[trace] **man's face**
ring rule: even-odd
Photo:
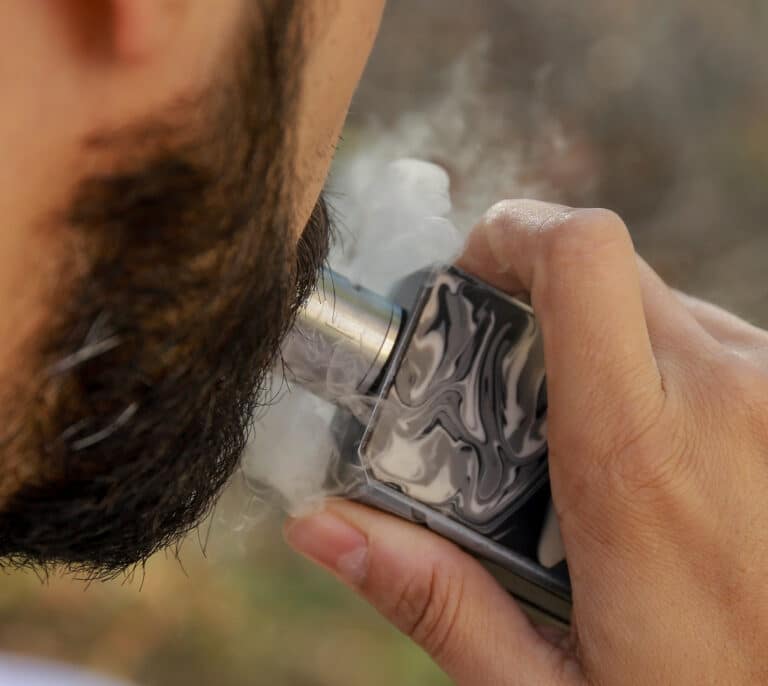
[[[63,0],[53,3],[13,3],[2,9],[0,79],[5,105],[0,112],[0,218],[0,367],[4,381],[0,394],[0,557],[13,564],[61,562],[89,572],[109,574],[140,560],[195,525],[238,463],[251,414],[264,395],[263,380],[297,304],[312,283],[328,247],[329,225],[320,194],[349,102],[374,39],[384,0],[249,0],[136,2],[132,0]]]

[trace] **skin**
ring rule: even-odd
[[[13,3],[4,10],[0,30],[5,52],[0,74],[6,103],[14,103],[0,114],[0,144],[6,156],[0,172],[0,210],[4,219],[0,257],[0,335],[0,364],[3,370],[11,370],[24,361],[24,343],[47,316],[44,303],[56,280],[56,235],[47,226],[46,215],[65,205],[78,179],[87,172],[91,160],[83,159],[81,142],[96,131],[120,127],[158,109],[192,86],[191,74],[208,75],[227,35],[233,32],[238,2],[226,0],[216,4],[214,12],[206,12],[201,3],[159,3],[155,10],[146,2],[99,3],[99,10],[89,11],[85,3],[72,0],[60,3]],[[18,297],[18,283],[26,284],[22,298]],[[47,78],[55,64],[57,79]],[[188,49],[196,43],[200,50]]]
[[[528,291],[542,326],[549,378],[550,460],[553,492],[573,581],[575,630],[562,636],[532,626],[509,597],[480,566],[449,543],[411,524],[347,503],[333,503],[323,512],[289,524],[285,533],[292,546],[335,573],[424,648],[458,684],[750,684],[768,681],[764,647],[768,638],[768,547],[766,537],[768,470],[768,334],[712,306],[674,293],[636,256],[627,229],[617,216],[603,210],[578,210],[516,200],[493,207],[473,232],[461,265],[508,292]],[[0,176],[0,362],[6,397],[24,386],[29,341],[51,314],[45,303],[62,279],[57,232],[50,219],[94,163],[79,143],[97,130],[123,127],[180,99],[209,75],[237,28],[241,0],[105,0],[9,3],[0,26],[4,54],[0,74],[6,106],[0,110],[0,145],[4,155]],[[287,238],[297,240],[322,187],[354,87],[370,50],[383,5],[382,1],[316,0],[317,20],[303,26],[308,53],[297,128],[299,195]],[[0,484],[29,467],[4,460],[0,466]]]
[[[548,374],[550,466],[553,494],[573,583],[574,613],[571,634],[534,627],[479,564],[451,544],[422,529],[349,503],[331,503],[324,512],[289,524],[285,533],[290,544],[333,572],[430,653],[457,684],[755,684],[767,681],[768,595],[764,581],[768,566],[768,537],[762,524],[768,517],[768,334],[716,307],[672,291],[634,252],[629,233],[620,218],[607,210],[579,210],[530,201],[506,201],[491,209],[472,233],[460,265],[510,293],[529,292],[542,328]]]
[[[4,379],[0,407],[25,397],[29,378],[39,375],[30,353],[51,317],[52,302],[68,280],[70,267],[64,265],[63,221],[53,218],[70,204],[79,181],[121,159],[105,160],[86,150],[83,142],[104,131],[119,131],[163,111],[216,79],[216,71],[240,27],[242,8],[253,0],[223,0],[212,3],[201,0],[64,0],[60,2],[11,3],[3,8],[0,35],[4,51],[0,74],[5,106],[0,113],[0,148],[4,152],[0,170],[0,211],[4,229],[0,236],[0,367]],[[293,216],[285,229],[290,239],[297,242],[320,195],[351,98],[373,44],[384,1],[359,3],[355,0],[316,0],[301,29],[306,52],[295,132],[297,146]],[[0,468],[0,503],[37,468],[29,462],[7,454]]]

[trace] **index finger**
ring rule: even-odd
[[[577,210],[535,201],[506,201],[493,207],[473,231],[458,265],[508,293],[528,292],[543,335],[548,390],[550,429],[556,423],[561,434],[580,440],[594,426],[604,434],[617,430],[629,434],[640,429],[663,398],[663,388],[644,313],[641,285],[634,248],[627,228],[616,214],[605,210]]]

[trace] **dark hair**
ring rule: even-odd
[[[33,397],[9,413],[11,431],[5,447],[34,465],[34,476],[24,479],[0,509],[0,554],[8,565],[61,563],[87,575],[109,576],[141,560],[177,539],[201,520],[238,463],[265,378],[293,312],[313,283],[328,246],[328,219],[321,201],[297,249],[293,241],[295,148],[293,137],[302,61],[300,1],[274,0],[271,4],[247,2],[241,43],[232,49],[214,85],[150,121],[87,140],[87,154],[113,165],[102,174],[83,181],[66,216],[69,286],[50,303],[50,320],[41,335]]]

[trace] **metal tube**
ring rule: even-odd
[[[404,318],[404,313],[401,308],[369,290],[353,284],[346,278],[329,270],[324,270],[316,289],[298,315],[295,325],[282,345],[287,377],[326,399],[336,402],[346,397],[373,393],[392,355]]]

